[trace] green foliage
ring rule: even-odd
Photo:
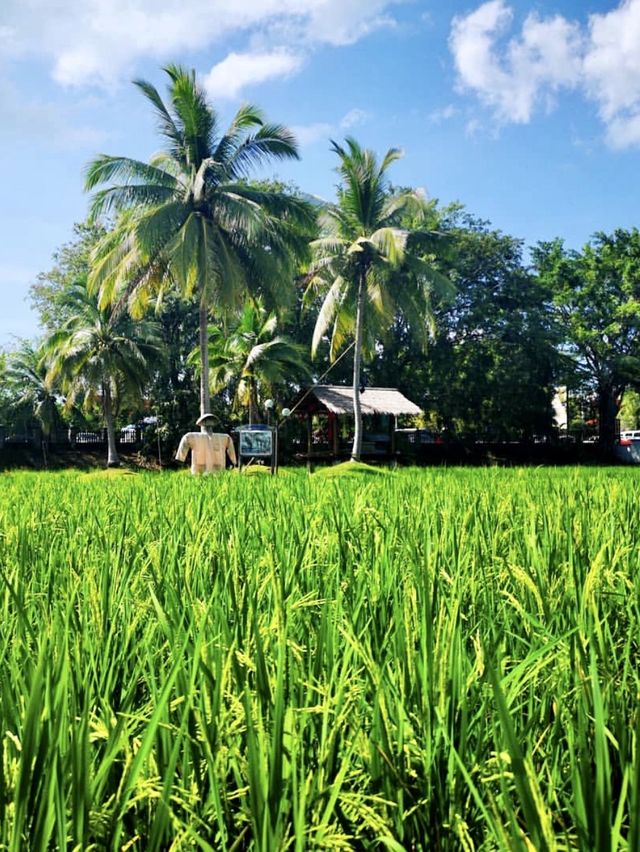
[[[345,149],[333,142],[334,149],[340,158],[338,196],[337,204],[327,206],[321,216],[322,236],[313,242],[314,258],[307,279],[306,300],[312,302],[322,297],[312,341],[312,351],[315,355],[323,339],[330,332],[331,358],[335,358],[347,339],[354,336],[359,286],[363,283],[363,349],[371,355],[376,341],[392,323],[399,312],[414,324],[428,326],[431,316],[431,298],[433,289],[452,292],[451,286],[421,249],[421,241],[434,236],[424,229],[432,222],[432,208],[419,193],[407,190],[391,193],[386,171],[401,153],[392,148],[379,163],[373,152],[361,148],[355,140],[347,139]]]
[[[314,475],[324,479],[338,477],[352,477],[356,478],[367,477],[378,477],[387,475],[388,471],[378,467],[361,462],[350,460],[332,466],[319,468]]]
[[[333,481],[295,471],[282,478],[229,474],[199,480],[186,475],[4,474],[0,510],[0,645],[3,649],[0,709],[0,846],[11,849],[174,848],[273,850],[295,849],[538,850],[636,849],[640,831],[640,776],[637,645],[640,628],[636,475],[628,470],[484,470],[405,471]]]
[[[168,459],[177,446],[181,435],[193,429],[199,407],[199,393],[196,369],[188,362],[188,355],[198,344],[198,316],[190,302],[170,293],[163,301],[161,311],[154,316],[162,343],[162,358],[154,359],[152,365],[153,370],[148,386],[147,394],[149,405],[149,413],[158,417],[159,425],[146,427],[144,452],[157,456],[159,436],[163,458]],[[223,422],[226,418],[226,407],[223,400],[216,400],[211,406]]]
[[[580,252],[566,251],[561,240],[540,244],[533,253],[540,280],[549,288],[556,314],[573,360],[574,373],[593,388],[599,404],[600,437],[603,444],[612,445],[615,433],[615,419],[625,391],[630,386],[640,386],[640,232],[635,228],[631,230],[618,229],[611,235],[600,233]]]
[[[243,407],[249,409],[249,423],[253,422],[253,416],[258,410],[260,398],[276,394],[277,389],[310,377],[305,348],[278,333],[279,322],[276,314],[267,312],[261,299],[247,301],[237,320],[230,328],[209,327],[210,388],[213,394],[233,387],[234,408]],[[197,360],[198,353],[194,350],[189,358],[192,363]]]
[[[61,415],[59,409],[59,395],[56,388],[47,380],[48,366],[48,351],[43,343],[36,347],[28,341],[21,341],[16,350],[11,353],[6,373],[6,381],[13,394],[13,406],[24,408],[40,425],[44,439],[48,440],[57,427],[61,424]]]
[[[114,418],[121,403],[128,399],[139,400],[151,374],[154,362],[161,357],[161,343],[158,324],[146,320],[134,322],[125,312],[109,307],[101,307],[97,294],[90,292],[84,284],[67,288],[64,295],[64,306],[69,316],[61,328],[48,337],[44,345],[48,363],[47,382],[52,386],[57,384],[66,396],[67,405],[74,405],[80,398],[85,409],[100,405],[108,435],[108,457],[110,465],[119,463],[115,443]]]
[[[489,229],[486,224],[460,213],[445,228],[451,242],[451,258],[448,263],[456,288],[456,297],[436,310],[434,340],[420,370],[427,397],[425,408],[435,411],[441,424],[457,434],[468,434],[486,439],[503,440],[549,433],[552,421],[551,402],[557,370],[556,346],[558,339],[549,314],[547,292],[523,266],[521,241]],[[415,359],[415,345],[411,348],[411,339],[405,338],[409,357]]]
[[[621,423],[621,428],[625,430],[632,430],[640,428],[640,392],[629,388],[625,393],[619,414]]]
[[[39,274],[36,281],[30,287],[29,293],[31,306],[38,316],[40,326],[47,334],[59,328],[67,318],[65,302],[65,295],[68,288],[78,284],[86,283],[90,269],[90,256],[98,242],[105,236],[106,230],[102,226],[84,222],[73,225],[74,238],[59,249],[53,256],[54,265],[49,271]]]

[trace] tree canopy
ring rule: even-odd
[[[615,440],[616,420],[626,389],[640,386],[640,233],[636,228],[629,230],[618,229],[612,234],[598,233],[580,252],[567,250],[561,240],[540,244],[534,251],[534,260],[541,282],[547,286],[555,319],[562,331],[564,351],[570,360],[566,369],[592,388],[597,397],[600,441],[606,447],[611,447]]]

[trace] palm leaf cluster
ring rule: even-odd
[[[95,190],[91,210],[94,217],[116,214],[120,216],[116,228],[99,247],[89,283],[101,294],[101,304],[126,301],[134,315],[141,316],[152,296],[160,297],[167,286],[176,284],[184,295],[198,297],[201,312],[202,408],[208,407],[207,325],[211,306],[225,309],[239,305],[247,291],[264,294],[269,300],[282,300],[282,282],[292,280],[294,263],[308,243],[308,231],[314,224],[314,211],[304,200],[285,191],[250,185],[246,178],[253,170],[275,160],[298,157],[294,137],[283,125],[268,122],[258,108],[249,104],[240,108],[226,131],[221,130],[219,117],[196,82],[194,73],[177,66],[168,66],[169,100],[165,103],[154,86],[144,80],[135,81],[138,88],[153,107],[164,149],[147,163],[126,157],[101,155],[90,165],[86,177],[86,189]]]
[[[47,386],[58,386],[66,397],[67,405],[71,405],[81,398],[85,407],[98,404],[102,407],[108,433],[109,463],[118,464],[113,419],[119,401],[128,398],[140,399],[149,376],[151,365],[163,354],[158,324],[149,320],[133,320],[126,312],[116,312],[107,307],[101,307],[96,298],[84,285],[79,284],[68,289],[65,302],[70,315],[61,328],[49,336],[46,342],[46,349],[50,357],[46,378]]]
[[[425,229],[429,209],[423,196],[415,191],[391,192],[386,170],[402,155],[398,149],[391,148],[380,162],[372,151],[362,148],[353,138],[348,138],[344,147],[334,142],[333,149],[338,156],[340,181],[337,203],[326,207],[322,217],[323,235],[312,243],[314,257],[308,277],[305,297],[307,304],[320,298],[321,302],[312,340],[312,353],[316,352],[323,339],[329,334],[332,360],[349,337],[355,337],[353,388],[356,425],[353,452],[355,459],[360,457],[362,434],[359,395],[362,353],[372,350],[375,343],[400,312],[422,331],[432,320],[431,306],[433,293],[442,296],[450,292],[451,284],[436,268],[429,247],[437,235]]]
[[[23,339],[11,357],[6,374],[7,382],[10,388],[16,392],[15,406],[24,406],[34,414],[42,429],[43,438],[47,440],[60,420],[58,408],[58,396],[47,377],[48,367],[44,345],[36,345]]]
[[[279,321],[276,313],[267,311],[261,299],[247,301],[236,323],[229,332],[216,326],[209,327],[210,390],[213,394],[234,387],[233,399],[236,410],[241,407],[249,409],[249,421],[252,422],[260,401],[260,394],[274,393],[276,387],[284,385],[294,377],[299,379],[308,378],[310,374],[306,361],[304,347],[278,332]],[[190,356],[193,363],[198,353],[194,352]]]
[[[433,244],[442,237],[427,227],[430,208],[419,191],[392,192],[386,174],[388,167],[402,155],[398,149],[390,149],[380,163],[372,151],[361,148],[354,139],[346,139],[345,148],[333,142],[333,148],[340,158],[339,173],[338,203],[325,206],[321,218],[323,235],[312,243],[314,258],[307,280],[306,301],[310,304],[320,296],[322,300],[312,340],[312,352],[316,352],[326,335],[330,335],[331,356],[335,357],[348,338],[354,336],[358,287],[363,284],[364,307],[369,348],[400,313],[412,319],[418,332],[421,324],[428,328],[432,321],[432,297],[451,293],[451,282],[439,272],[434,262]]]

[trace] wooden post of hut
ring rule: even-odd
[[[339,422],[335,413],[330,411],[328,415],[329,423],[329,428],[331,433],[332,443],[332,451],[334,458],[338,459],[339,453]]]
[[[391,458],[395,463],[396,457],[396,438],[397,418],[395,414],[389,416],[390,445],[390,452]]]
[[[307,416],[307,467],[309,472],[312,472],[312,413],[308,411]]]

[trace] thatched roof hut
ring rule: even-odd
[[[301,391],[293,410],[307,419],[307,460],[313,457],[333,458],[348,457],[352,439],[349,433],[353,426],[348,424],[354,414],[353,387],[343,385],[320,385]],[[421,409],[395,388],[366,387],[360,394],[361,407],[363,416],[369,423],[369,431],[365,428],[362,450],[364,456],[381,457],[395,457],[395,433],[398,416],[416,416],[422,413]],[[319,428],[311,427],[315,417],[316,424],[321,421]]]
[[[366,416],[379,414],[396,416],[407,415],[419,415],[423,412],[419,407],[404,396],[401,392],[394,388],[388,388],[366,387],[360,395],[362,414]],[[340,416],[344,415],[353,416],[354,411],[353,396],[353,390],[352,386],[336,385],[318,385],[311,390],[299,407],[300,411],[313,413],[328,412]]]

